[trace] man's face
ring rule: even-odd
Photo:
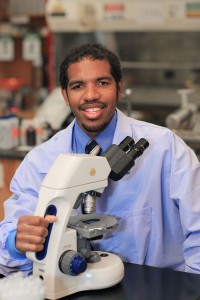
[[[120,99],[122,94],[122,82],[120,82],[117,89],[115,80],[114,79],[110,72],[110,64],[105,60],[94,60],[87,58],[76,63],[71,64],[68,69],[68,75],[69,81],[67,91],[63,90],[62,91],[66,104],[69,105],[76,118],[79,125],[84,131],[87,134],[92,138],[98,135],[107,125],[111,119],[116,109],[116,101]]]

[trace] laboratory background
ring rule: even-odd
[[[200,158],[200,117],[199,113],[200,99],[200,0],[109,0],[75,0],[71,1],[63,0],[36,0],[32,1],[22,0],[0,0],[0,219],[3,219],[3,202],[10,194],[9,187],[10,181],[16,169],[28,151],[33,147],[43,142],[68,125],[73,119],[73,115],[62,99],[58,79],[60,63],[70,48],[88,42],[99,42],[110,48],[119,56],[122,66],[125,86],[123,98],[117,106],[130,117],[146,121],[170,128],[185,140]]]

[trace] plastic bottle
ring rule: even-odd
[[[10,116],[4,116],[0,117],[0,149],[6,150],[4,149],[9,149],[13,148],[12,137],[12,123],[9,117]]]
[[[36,144],[36,131],[34,127],[30,125],[27,129],[26,134],[26,142],[28,146],[35,146]]]

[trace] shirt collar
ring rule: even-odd
[[[95,139],[95,140],[99,145],[102,149],[103,153],[108,147],[110,147],[112,143],[115,130],[117,121],[117,114],[115,111],[115,113],[108,125],[103,131],[99,133],[99,134]],[[74,153],[85,153],[85,147],[86,145],[91,139],[80,127],[77,122],[78,121],[75,121],[73,129],[72,148]]]

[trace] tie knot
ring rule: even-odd
[[[101,148],[95,140],[90,140],[87,144],[85,148],[85,150],[86,154],[95,155],[99,155],[101,151]]]

